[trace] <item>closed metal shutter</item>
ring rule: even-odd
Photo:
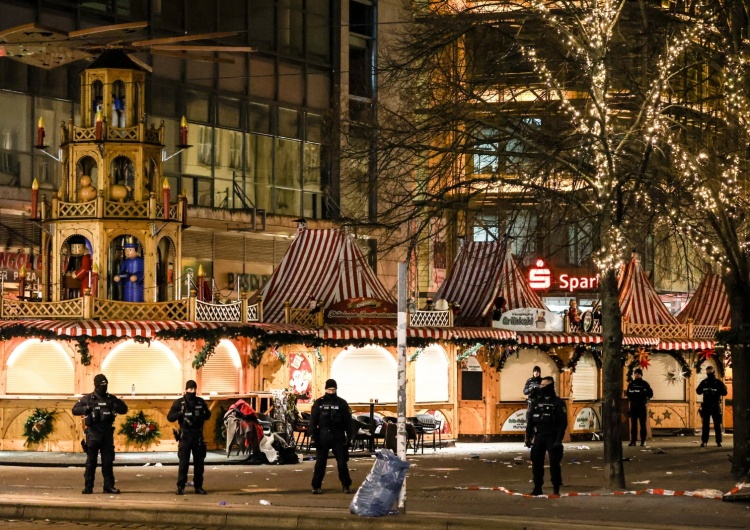
[[[274,254],[273,259],[271,262],[275,270],[280,263],[285,253],[287,252],[291,245],[293,240],[291,239],[274,239]]]
[[[184,392],[183,377],[180,360],[169,348],[162,343],[155,341],[149,345],[128,341],[117,346],[107,355],[102,364],[102,371],[108,379],[108,392],[120,396],[129,396],[134,384],[136,395],[180,395]]]
[[[223,394],[235,394],[239,393],[239,372],[240,360],[239,355],[234,345],[227,341],[221,341],[216,347],[214,352],[201,370],[201,387],[198,389],[200,394],[209,394],[212,392]]]
[[[415,399],[417,403],[422,402],[447,402],[449,394],[448,378],[449,366],[448,360],[444,350],[440,346],[434,345],[423,350],[417,358],[415,362]]]
[[[393,356],[385,349],[373,346],[368,346],[361,348],[351,348],[344,351],[336,357],[331,368],[331,377],[337,381],[339,395],[350,403],[369,403],[371,399],[376,399],[381,403],[395,403],[397,399],[397,363]]]
[[[73,395],[75,378],[73,361],[58,343],[48,341],[42,342],[37,339],[29,339],[17,347],[8,359],[6,370],[6,395],[24,394],[43,395],[49,394],[60,395]]]
[[[182,257],[197,259],[213,259],[213,234],[210,232],[194,230],[187,230],[182,233]]]
[[[244,237],[240,235],[236,235],[216,233],[214,236],[214,256],[218,259],[230,261],[239,261],[241,262],[245,260],[244,243]]]
[[[533,374],[533,366],[540,366],[542,378],[548,376],[554,377],[556,390],[559,386],[559,373],[556,365],[547,354],[536,349],[521,349],[517,357],[513,355],[509,357],[500,373],[500,401],[526,401],[527,397],[523,393],[523,389],[526,382]]]
[[[591,401],[597,399],[598,377],[598,372],[595,360],[590,353],[585,353],[579,359],[575,371],[572,375],[572,396],[574,401]]]
[[[666,354],[654,354],[649,357],[651,362],[648,368],[643,370],[643,378],[651,385],[654,395],[652,400],[659,401],[685,401],[685,379],[678,380],[670,379],[670,374],[676,373],[680,370],[680,366],[677,360]]]
[[[247,237],[245,241],[246,255],[246,261],[255,263],[270,264],[276,265],[278,263],[274,261],[274,255],[275,240],[272,238],[267,238]]]

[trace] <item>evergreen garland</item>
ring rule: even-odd
[[[30,416],[25,420],[23,431],[23,435],[27,437],[24,446],[29,446],[33,444],[38,444],[46,440],[54,430],[54,421],[56,412],[43,409],[36,408]]]
[[[598,368],[602,369],[602,354],[600,348],[592,345],[580,345],[576,347],[572,356],[568,363],[568,367],[572,373],[575,373],[577,364],[581,357],[586,353],[591,353]]]
[[[139,446],[146,447],[154,443],[158,443],[158,439],[162,436],[157,424],[145,415],[142,410],[132,415],[127,416],[118,433],[124,435],[128,444],[134,444]]]

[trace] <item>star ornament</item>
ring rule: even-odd
[[[664,375],[665,379],[669,384],[674,385],[684,382],[685,378],[685,374],[679,366],[674,366],[667,369]]]
[[[639,367],[643,369],[647,369],[650,365],[649,353],[644,350],[640,350],[637,354],[638,358],[637,360]]]
[[[707,349],[700,351],[700,361],[702,362],[710,360],[713,355],[713,351],[708,349]]]

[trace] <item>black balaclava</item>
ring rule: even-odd
[[[554,384],[549,384],[540,388],[541,394],[544,397],[553,397],[556,395],[555,392]]]
[[[707,377],[707,378],[712,379],[716,377],[715,372],[713,371],[708,371],[708,369],[706,373]]]
[[[102,398],[107,395],[108,384],[108,380],[104,374],[97,374],[94,379],[94,392],[98,397]]]
[[[194,380],[188,380],[185,389],[186,389],[185,396],[186,401],[192,402],[196,398],[197,394],[197,384]],[[195,389],[196,392],[186,392],[191,389]]]

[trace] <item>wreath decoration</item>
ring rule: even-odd
[[[124,435],[128,444],[133,444],[146,447],[157,442],[161,435],[158,424],[146,416],[142,410],[132,415],[127,416],[118,433]]]
[[[23,433],[26,438],[25,446],[29,446],[33,444],[38,444],[46,440],[54,430],[55,411],[48,411],[50,410],[36,408],[32,414],[27,418],[24,424]]]

